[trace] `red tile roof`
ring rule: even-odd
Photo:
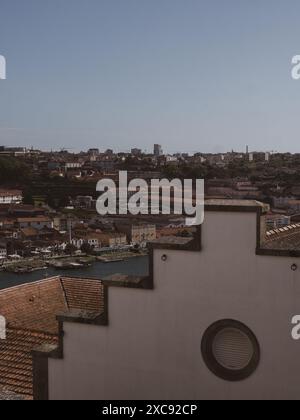
[[[55,316],[60,313],[70,312],[74,310],[81,310],[93,314],[102,314],[104,305],[104,288],[101,281],[78,278],[55,277],[37,282],[18,286],[0,291],[0,314],[6,318],[7,324],[7,340],[0,340],[0,394],[2,390],[22,395],[31,399],[33,394],[32,361],[31,351],[42,344],[56,344],[58,340],[58,323]]]
[[[37,216],[35,217],[27,217],[17,218],[17,222],[20,223],[33,223],[44,222],[46,223],[51,222],[51,219],[45,216]]]
[[[12,190],[0,189],[0,196],[7,196],[11,197],[16,196],[22,196],[22,191],[20,190]]]
[[[58,328],[56,318],[56,313],[69,310],[68,309],[63,291],[59,277],[23,285],[7,289],[0,292],[0,314],[5,317],[10,326],[26,329],[50,333],[58,333]]]
[[[27,330],[8,328],[7,331],[7,340],[0,340],[0,384],[1,390],[24,396],[27,398],[32,398],[33,392],[33,372],[31,352],[33,348],[45,343],[55,345],[58,341],[57,337],[49,334],[39,333]]]
[[[79,281],[73,278],[66,278],[62,277],[61,280],[62,287],[64,288],[65,296],[67,304],[69,310],[84,310],[88,312],[95,313],[102,313],[104,309],[103,284],[99,281],[91,280],[86,279]]]

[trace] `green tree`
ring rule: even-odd
[[[34,205],[34,201],[32,193],[30,191],[26,191],[23,197],[23,203],[27,205]]]
[[[23,184],[28,181],[31,177],[31,170],[22,160],[10,157],[0,157],[0,182],[10,184],[15,183],[19,183]]]
[[[65,252],[67,255],[71,255],[76,254],[74,253],[78,250],[77,249],[74,245],[70,244],[67,244],[66,249],[65,247]]]
[[[85,242],[81,247],[81,251],[86,254],[89,255],[93,253],[93,248],[89,243]]]

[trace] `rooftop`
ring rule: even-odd
[[[113,286],[153,288],[153,278],[149,277],[144,279],[117,274],[101,281],[93,279],[57,277],[15,287],[0,291],[0,313],[7,319],[7,339],[0,341],[0,399],[6,395],[29,399],[33,397],[33,373],[32,351],[38,346],[55,347],[59,341],[60,330],[57,314],[70,320],[82,316],[86,321],[95,319],[106,312],[105,288],[108,282]],[[268,211],[268,206],[256,201],[222,200],[207,200],[206,205],[207,211],[240,211],[255,212],[259,215]],[[193,229],[195,237],[177,237],[163,238],[153,243],[153,248],[201,251],[201,229]],[[296,233],[295,229],[285,229],[271,235],[282,240],[289,240],[293,236],[298,238],[298,249],[300,249],[300,230]],[[281,249],[275,239],[266,241],[270,249]],[[292,244],[288,243],[289,249],[293,249]]]
[[[17,222],[20,223],[43,222],[50,222],[51,220],[51,219],[45,216],[38,216],[34,217],[29,217],[17,218]]]
[[[33,397],[32,358],[32,350],[41,345],[56,345],[58,341],[59,325],[56,316],[60,314],[84,313],[91,316],[99,315],[104,311],[103,286],[101,281],[77,278],[56,277],[7,289],[0,292],[0,314],[6,318],[7,324],[7,340],[0,340],[0,391],[8,392],[20,395],[28,399]]]
[[[264,248],[272,250],[276,249],[279,250],[300,251],[300,223],[296,223],[291,225],[285,226],[281,228],[271,230],[266,233],[266,240],[264,244]]]
[[[26,237],[32,237],[37,236],[39,235],[39,231],[37,229],[30,227],[26,228],[21,229],[21,233]]]
[[[15,328],[7,328],[7,340],[0,340],[0,388],[1,392],[10,393],[29,400],[32,396],[33,390],[33,372],[31,351],[36,347],[46,343],[53,345],[57,345],[58,341],[58,337],[54,335]]]
[[[0,195],[3,196],[22,196],[22,191],[20,190],[14,190],[4,189],[0,189]]]
[[[249,210],[253,209],[253,211],[256,209],[262,209],[263,212],[268,212],[270,208],[269,205],[263,203],[255,200],[237,200],[217,199],[207,199],[209,200],[205,200],[205,207],[209,210],[214,208],[224,208],[240,210],[245,209],[245,210]]]

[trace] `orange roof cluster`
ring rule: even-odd
[[[51,222],[51,219],[49,217],[43,216],[37,216],[35,217],[29,217],[17,218],[17,222],[20,223],[26,223],[43,222]]]
[[[101,314],[104,310],[104,287],[102,281],[89,279],[61,277],[56,277],[32,283],[18,286],[0,291],[0,314],[6,318],[7,324],[7,340],[0,340],[0,391],[17,394],[29,399],[33,397],[32,352],[35,348],[45,344],[54,345],[58,343],[59,326],[56,316],[62,313],[72,313],[72,311],[82,311],[92,314]]]
[[[57,336],[25,330],[11,328],[7,328],[7,340],[0,340],[0,386],[3,392],[4,391],[16,394],[28,399],[33,396],[33,372],[31,352],[33,348],[46,343],[54,345],[58,343],[58,340]]]
[[[22,196],[22,191],[20,190],[12,190],[0,189],[0,196],[7,196],[11,197],[16,196]]]

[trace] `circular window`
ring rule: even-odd
[[[202,342],[202,355],[207,366],[216,376],[229,381],[239,381],[248,378],[256,369],[260,360],[260,350],[258,342],[252,331],[243,324],[239,322],[231,320],[224,320],[213,324],[204,334]]]

